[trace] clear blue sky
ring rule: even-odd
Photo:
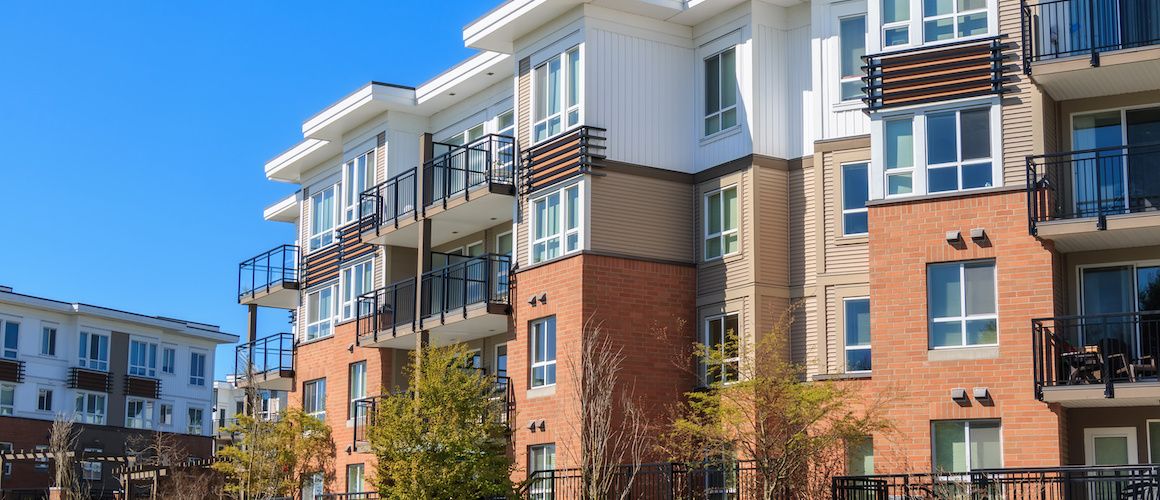
[[[236,303],[236,272],[239,261],[293,238],[291,225],[261,220],[262,208],[296,190],[294,186],[265,180],[263,163],[301,139],[301,121],[370,80],[417,85],[472,54],[462,43],[461,28],[501,0],[255,1],[151,1],[75,2],[0,2],[0,281],[17,292],[209,323],[245,337],[245,308]],[[259,335],[287,331],[287,312],[266,309],[259,318]],[[218,348],[217,379],[233,370],[233,345]]]

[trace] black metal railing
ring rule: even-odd
[[[1160,358],[1160,311],[1102,314],[1032,319],[1034,359],[1035,391],[1037,398],[1043,399],[1043,388],[1048,387],[1092,385],[1103,385],[1105,398],[1113,398],[1116,384],[1158,380],[1157,362]]]
[[[241,344],[236,347],[235,371],[235,384],[246,381],[251,376],[263,375],[272,372],[294,371],[294,361],[295,339],[292,333],[279,333],[249,342]]]
[[[299,282],[300,258],[300,250],[298,246],[286,244],[276,247],[240,263],[238,275],[238,291],[239,301],[254,297],[259,293],[266,293],[276,286],[289,285],[296,289]]]
[[[442,321],[450,314],[461,313],[465,318],[470,306],[480,304],[509,304],[509,276],[511,268],[511,258],[507,255],[488,254],[476,257],[463,257],[464,260],[422,274],[421,293],[421,319],[437,317]]]
[[[406,334],[414,330],[415,324],[416,278],[409,278],[391,284],[358,297],[357,302],[358,319],[356,323],[356,338],[359,343],[373,343],[397,336],[401,327]]]
[[[832,479],[832,499],[837,500],[884,500],[897,498],[916,499],[955,499],[974,500],[997,499],[1074,500],[1111,499],[1155,499],[1160,491],[1160,466],[1123,465],[1094,467],[1070,466],[1044,468],[1000,469],[977,470],[965,473],[934,473],[858,476],[840,476]]]
[[[511,185],[514,193],[517,154],[515,141],[513,137],[491,134],[464,145],[435,143],[436,156],[424,163],[424,196],[425,206],[441,205],[446,206],[448,201],[460,196],[468,196],[474,187],[496,184]]]
[[[314,498],[318,500],[378,500],[380,497],[377,492],[359,492],[355,493],[327,493],[315,496]]]
[[[1096,218],[1097,229],[1106,229],[1106,216],[1160,210],[1160,143],[1134,146],[1118,146],[1026,157],[1028,208],[1031,234],[1037,234],[1037,223],[1054,220],[1086,218]]]
[[[411,168],[386,180],[368,189],[360,194],[358,229],[360,235],[372,230],[377,234],[385,227],[397,228],[408,216],[413,219],[417,218],[417,168]]]
[[[1024,71],[1031,74],[1031,63],[1076,56],[1090,56],[1092,66],[1099,66],[1101,53],[1118,50],[1160,44],[1160,4],[1153,0],[1056,0],[1033,3],[1022,0],[1021,7]]]
[[[706,499],[762,498],[764,484],[752,460],[719,464],[650,463],[641,465],[635,474],[630,466],[617,466],[611,471],[613,475],[611,490],[599,498],[619,498],[622,493],[628,493],[628,498],[655,499]],[[530,500],[552,499],[564,500],[593,498],[586,491],[585,477],[579,468],[536,471],[530,474],[521,496]],[[773,498],[788,500],[802,498],[785,489],[771,493]]]

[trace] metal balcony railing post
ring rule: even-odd
[[[1089,38],[1091,57],[1091,66],[1096,67],[1100,66],[1099,53],[1096,44],[1096,26],[1098,22],[1097,18],[1095,17],[1094,0],[1086,0],[1088,4],[1088,18]]]

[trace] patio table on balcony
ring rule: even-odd
[[[1068,352],[1060,354],[1061,359],[1069,369],[1069,374],[1068,383],[1072,385],[1081,384],[1099,383],[1102,364],[1099,353],[1094,351],[1085,351],[1083,352]]]

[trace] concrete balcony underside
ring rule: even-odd
[[[1098,66],[1092,66],[1091,56],[1086,54],[1063,58],[1043,60],[1032,64],[1031,79],[1057,101],[1115,95],[1160,89],[1160,45],[1100,53]]]
[[[1112,215],[1106,217],[1106,229],[1098,229],[1098,219],[1094,217],[1041,222],[1037,224],[1037,235],[1041,238],[1053,241],[1056,249],[1062,252],[1075,252],[1160,245],[1160,212]]]

